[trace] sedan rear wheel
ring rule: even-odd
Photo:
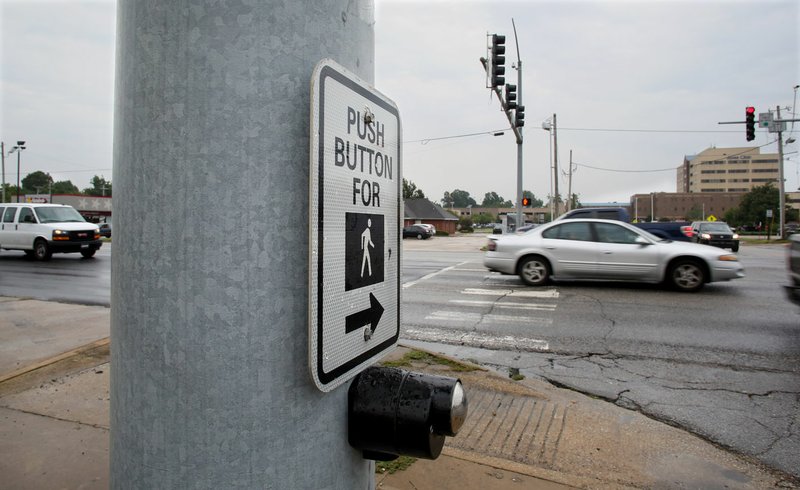
[[[550,274],[549,265],[545,259],[539,256],[531,256],[523,259],[518,268],[518,274],[524,283],[531,286],[540,286],[545,284],[549,279]]]
[[[670,269],[669,276],[672,285],[678,290],[686,292],[695,292],[699,290],[704,286],[705,280],[705,273],[701,265],[697,262],[693,260],[680,260],[673,264]]]
[[[424,238],[422,234],[420,233],[419,232],[416,236],[417,239],[420,240]]]

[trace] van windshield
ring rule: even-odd
[[[85,222],[84,218],[72,207],[37,207],[36,212],[40,223],[53,223],[76,222]]]

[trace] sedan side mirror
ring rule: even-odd
[[[637,236],[635,239],[635,243],[645,246],[646,245],[651,245],[652,243],[645,238],[641,236]]]

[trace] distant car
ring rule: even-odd
[[[516,233],[524,233],[535,228],[539,226],[539,224],[527,224],[523,226],[516,230]]]
[[[434,235],[436,234],[436,230],[435,226],[431,224],[421,223],[417,225],[430,229],[432,235]]]
[[[657,283],[664,282],[678,290],[690,292],[699,291],[707,282],[724,281],[745,277],[745,272],[736,255],[723,253],[719,249],[705,245],[661,239],[632,225],[618,221],[594,219],[557,220],[523,234],[513,234],[490,237],[483,263],[488,269],[507,274],[517,274],[526,285],[537,286],[545,284],[550,280],[609,280]]]
[[[414,237],[418,239],[427,239],[433,236],[433,232],[427,227],[417,224],[416,224],[403,228],[403,238]]]
[[[111,225],[107,223],[101,223],[103,224],[99,224],[99,228],[100,236],[103,237],[107,238],[111,238]]]
[[[789,237],[789,244],[787,252],[787,262],[790,281],[789,285],[785,286],[786,293],[789,300],[800,306],[800,234],[794,234]]]
[[[698,243],[709,245],[722,248],[728,248],[735,252],[739,251],[739,235],[732,230],[727,223],[719,221],[694,221],[691,226],[692,240]]]

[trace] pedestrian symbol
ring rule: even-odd
[[[347,291],[364,287],[384,281],[384,216],[375,214],[351,213],[346,213],[345,224],[345,290]]]
[[[364,267],[365,265],[369,267],[368,275],[371,276],[372,272],[371,264],[370,260],[369,247],[374,247],[374,243],[372,242],[371,237],[370,228],[372,223],[370,218],[367,221],[367,227],[362,234],[361,239],[361,247],[363,255],[362,264],[361,274],[361,278],[365,277],[364,276]]]

